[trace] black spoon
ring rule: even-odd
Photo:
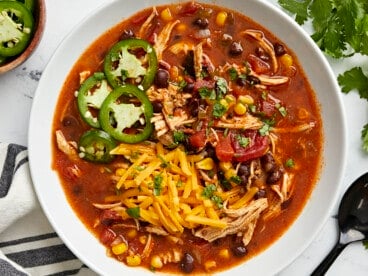
[[[347,245],[353,242],[367,240],[368,238],[368,173],[365,173],[356,180],[353,183],[348,189],[344,195],[341,201],[338,212],[338,223],[340,231],[340,235],[339,240],[330,252],[315,270],[310,274],[313,276],[324,275],[335,260]]]

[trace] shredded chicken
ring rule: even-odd
[[[232,118],[228,119],[223,117],[219,120],[214,123],[214,126],[219,128],[244,129],[259,129],[263,126],[263,122],[258,118],[249,114],[248,114],[244,116],[233,116]]]
[[[68,156],[71,160],[75,160],[79,159],[79,157],[77,151],[77,147],[75,142],[71,142],[67,141],[64,135],[61,130],[57,130],[55,134],[56,134],[56,140],[59,151],[60,150]]]
[[[274,48],[271,42],[266,39],[268,38],[265,37],[263,32],[258,30],[254,30],[248,29],[241,33],[248,35],[255,39],[264,50],[268,53],[271,58],[272,63],[273,67],[273,71],[274,73],[277,72],[278,68],[278,63],[274,49]]]
[[[173,28],[181,21],[178,20],[174,21],[167,23],[161,32],[157,37],[155,41],[154,47],[157,57],[158,60],[162,60],[162,55],[164,51],[167,47],[167,44],[169,40],[173,29]]]
[[[138,37],[140,38],[144,37],[147,33],[149,29],[150,28],[154,18],[159,14],[154,6],[152,12],[150,15],[142,25],[138,33]]]
[[[284,84],[288,82],[289,81],[289,77],[284,76],[280,76],[276,75],[272,76],[260,74],[255,73],[251,68],[249,68],[250,72],[249,74],[259,79],[262,85],[271,86],[275,86]]]
[[[190,51],[193,51],[194,49],[194,45],[190,43],[184,42],[178,42],[170,47],[169,49],[173,54],[178,55],[183,52],[186,54]]]
[[[201,78],[202,70],[203,54],[203,50],[202,43],[199,43],[199,44],[195,46],[194,51],[194,63],[195,75],[196,79],[200,79]]]
[[[151,253],[153,249],[154,243],[152,237],[151,233],[150,235],[149,233],[148,236],[145,246],[141,255],[142,258],[146,258],[146,257],[150,256]]]
[[[310,123],[305,123],[300,125],[294,126],[296,127],[282,128],[277,128],[277,127],[272,129],[273,132],[278,133],[294,133],[298,132],[309,131],[316,126],[316,123],[314,122],[308,122]]]
[[[255,200],[246,206],[237,210],[224,208],[224,213],[228,216],[222,219],[226,221],[228,226],[224,229],[209,227],[204,227],[194,232],[194,236],[202,238],[210,242],[212,242],[217,239],[224,237],[228,235],[240,233],[246,233],[249,228],[251,223],[256,221],[259,217],[262,212],[268,207],[268,203],[266,198],[260,198],[262,199]]]

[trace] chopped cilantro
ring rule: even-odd
[[[174,131],[173,134],[173,138],[175,143],[177,144],[185,142],[186,138],[186,136],[184,132],[182,131]]]
[[[198,91],[202,99],[206,99],[215,100],[216,98],[216,94],[215,90],[207,88],[208,87],[202,87],[198,89]]]
[[[162,162],[160,166],[161,168],[165,168],[169,167],[169,163],[160,155],[157,155],[157,156],[161,161]]]
[[[238,185],[240,185],[242,181],[240,177],[236,175],[237,176],[232,176],[230,177],[230,181]]]
[[[126,213],[131,217],[137,219],[140,217],[140,208],[138,207],[132,207],[134,208],[130,208],[126,209]]]
[[[291,158],[290,158],[286,160],[285,165],[285,166],[289,168],[293,168],[295,165],[294,160]]]
[[[215,193],[217,189],[215,185],[214,184],[210,184],[203,189],[202,196],[211,200],[211,201],[215,203],[215,204],[218,208],[222,208],[223,206],[223,202],[222,198],[214,194]]]
[[[223,96],[227,94],[228,88],[227,82],[224,78],[218,77],[216,81],[216,86],[217,98],[223,98]]]
[[[247,137],[241,136],[243,135],[238,134],[236,137],[237,141],[238,141],[240,146],[244,148],[248,146],[250,142],[250,139]]]
[[[226,113],[227,109],[225,106],[218,102],[216,102],[213,107],[213,111],[212,113],[215,118],[219,118],[223,116]]]
[[[159,196],[161,194],[162,188],[162,184],[163,178],[161,174],[154,176],[154,188],[153,193],[155,196]]]
[[[238,74],[237,70],[233,67],[231,67],[228,71],[229,77],[230,75],[230,80],[233,81],[234,81],[238,78]]]
[[[271,124],[267,123],[269,122],[264,122],[263,126],[259,129],[259,132],[261,136],[265,136],[268,135],[271,128]]]
[[[203,190],[202,195],[203,196],[210,199],[213,195],[216,190],[216,186],[213,184],[209,184],[211,185],[207,185]]]

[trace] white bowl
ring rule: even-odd
[[[267,249],[247,262],[221,273],[225,275],[274,275],[294,260],[310,243],[322,227],[336,201],[345,165],[346,153],[346,127],[339,89],[334,76],[326,60],[309,36],[291,19],[279,9],[265,2],[258,0],[239,1],[235,0],[203,1],[204,2],[220,5],[243,13],[269,30],[293,50],[305,71],[321,105],[324,137],[323,166],[319,181],[301,214],[284,235]],[[67,75],[78,58],[87,47],[106,30],[137,11],[150,6],[180,1],[157,0],[143,1],[125,1],[115,0],[98,9],[83,21],[68,35],[54,54],[42,76],[34,99],[31,113],[28,144],[31,173],[37,195],[45,213],[58,234],[75,255],[98,274],[113,275],[152,274],[148,270],[128,267],[105,255],[105,249],[76,216],[67,201],[57,175],[51,168],[52,154],[51,134],[54,111],[60,90]]]

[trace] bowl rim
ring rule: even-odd
[[[23,63],[29,58],[31,57],[37,48],[43,36],[44,31],[46,22],[46,7],[45,0],[37,0],[37,8],[35,8],[36,13],[35,14],[36,31],[34,33],[29,44],[23,52],[10,61],[5,63],[4,65],[0,65],[0,74],[5,73],[14,69]]]
[[[303,37],[307,43],[309,47],[315,51],[315,55],[318,59],[325,72],[329,77],[331,82],[331,87],[336,93],[335,97],[336,109],[341,112],[337,115],[337,119],[341,124],[341,130],[339,131],[341,144],[340,145],[340,156],[343,160],[336,160],[337,167],[336,178],[338,183],[334,183],[332,184],[341,187],[342,177],[345,168],[347,148],[347,134],[344,110],[342,107],[342,100],[336,79],[326,58],[305,31],[286,14],[269,2],[262,0],[250,0],[249,3],[252,3],[261,7],[267,8],[273,12],[284,21],[292,25],[292,28],[296,28],[299,33],[298,35]],[[96,264],[89,262],[92,260],[85,258],[83,254],[89,253],[84,250],[81,250],[69,238],[64,231],[55,227],[55,221],[47,209],[46,203],[43,198],[39,193],[40,183],[34,186],[42,207],[47,217],[58,234],[65,243],[71,250],[71,251],[91,268],[99,273],[103,273]],[[319,218],[320,224],[315,228],[313,233],[306,240],[301,247],[291,253],[295,256],[291,259],[285,260],[279,259],[278,270],[273,272],[278,272],[283,269],[305,250],[315,237],[321,230],[337,200],[338,196],[338,189],[336,188],[331,194],[330,203],[327,210],[324,211],[323,216]],[[44,72],[52,64],[58,55],[60,55],[63,47],[70,38],[75,35],[81,26],[83,26],[93,18],[97,17],[100,9],[104,10],[117,4],[120,0],[109,0],[90,13],[80,22],[73,29],[64,39],[50,60]],[[37,112],[32,106],[29,134],[29,153],[30,161],[34,159],[37,160],[36,155],[38,154],[32,143],[37,136],[31,128],[37,123],[32,121],[33,115]],[[208,1],[198,1],[218,5],[222,2],[227,7],[231,8],[226,1],[206,0]],[[240,267],[242,264],[224,272],[226,275],[230,275],[234,272],[240,272]],[[34,98],[34,103],[38,102],[42,87],[39,85]],[[32,178],[36,174],[33,166],[37,166],[35,162],[30,162],[31,174]],[[172,0],[161,0],[160,4],[176,2],[186,2],[188,1]],[[145,271],[134,269],[136,270],[129,270],[121,269],[125,271],[137,273]],[[150,6],[155,4],[160,0],[155,0],[145,4]],[[245,14],[258,23],[264,26],[259,20],[253,19],[251,15]],[[47,74],[43,74],[40,81],[40,85],[42,83]],[[268,248],[250,260],[250,261],[268,250]],[[108,264],[113,264],[114,260],[107,260]],[[87,238],[96,242],[94,236]],[[276,32],[270,31],[277,37],[280,37]],[[140,10],[147,6],[143,5],[136,10]],[[306,213],[306,205],[301,213]],[[51,139],[51,133],[49,133],[48,139]],[[90,231],[83,225],[84,226],[86,232]],[[79,220],[75,214],[73,210],[73,215]],[[303,215],[299,214],[297,220]],[[286,232],[290,231],[292,224]],[[326,148],[326,142],[330,143],[326,140],[324,145]],[[315,190],[321,188],[315,186]],[[311,197],[315,197],[313,191]],[[324,121],[323,129],[326,126]],[[86,49],[81,49],[81,53]],[[331,113],[330,106],[328,112]],[[335,129],[335,125],[330,127]],[[322,164],[324,168],[327,164]],[[260,272],[264,269],[260,267]],[[282,236],[286,236],[284,232]],[[295,233],[292,234],[295,238]],[[97,38],[93,38],[92,41]]]

